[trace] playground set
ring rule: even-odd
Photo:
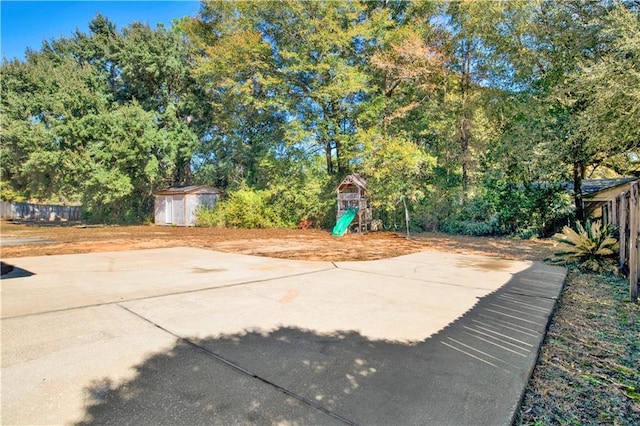
[[[366,193],[366,179],[357,173],[354,173],[344,178],[336,190],[337,194],[337,222],[333,230],[332,235],[337,236],[342,236],[351,229],[357,232],[366,232],[371,228],[372,213]]]

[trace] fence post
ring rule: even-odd
[[[628,198],[626,193],[622,193],[619,197],[621,202],[620,210],[619,225],[619,265],[622,269],[627,259],[627,225],[629,206]]]
[[[636,183],[629,192],[630,237],[629,246],[629,267],[630,295],[632,302],[638,302],[638,271],[640,268],[640,246],[639,242],[640,234],[640,184]]]

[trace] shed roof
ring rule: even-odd
[[[339,191],[345,187],[351,185],[355,185],[362,189],[366,189],[366,178],[357,173],[353,173],[345,177],[339,185],[337,189]]]
[[[586,179],[582,180],[582,195],[587,196],[593,196],[599,192],[627,184],[640,179],[636,177],[625,177],[623,178],[599,179]],[[574,191],[574,186],[573,182],[565,182],[561,185],[569,191]]]
[[[192,185],[188,186],[180,186],[172,187],[156,192],[155,195],[174,195],[178,194],[201,193],[218,193],[222,192],[218,189],[207,185]]]

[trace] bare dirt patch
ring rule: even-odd
[[[183,246],[195,247],[227,252],[290,259],[335,261],[368,260],[393,257],[425,250],[429,250],[494,256],[508,259],[539,260],[549,256],[553,250],[553,244],[548,241],[535,241],[495,238],[456,236],[432,233],[418,234],[408,238],[403,235],[390,232],[380,232],[364,234],[350,234],[338,238],[323,230],[274,229],[233,229],[148,226],[107,226],[103,227],[39,226],[1,222],[2,245],[1,254],[2,258],[112,251],[120,251]],[[18,240],[27,241],[21,244]]]

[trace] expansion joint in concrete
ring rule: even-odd
[[[153,326],[174,337],[179,341],[184,343],[197,350],[239,372],[260,381],[293,398],[321,412],[334,418],[339,421],[352,426],[357,426],[357,423],[345,418],[315,402],[283,387],[246,369],[221,355],[210,350],[187,338],[181,336],[136,312],[124,306],[119,304],[120,307],[128,312]]]
[[[90,304],[59,309],[55,309],[21,315],[10,316],[2,317],[2,320],[20,318],[60,312],[72,311],[87,308],[92,308],[136,301],[148,300],[162,297],[201,292],[220,289],[224,289],[259,283],[272,281],[276,279],[280,279],[311,275],[332,270],[335,268],[324,269],[311,271],[287,275],[256,280],[245,281],[231,284],[217,286],[213,286],[194,289],[161,294],[156,294],[151,296],[139,297]]]
[[[473,287],[468,285],[460,284],[455,284],[448,282],[431,280],[427,280],[416,278],[404,276],[400,276],[391,274],[387,274],[376,271],[366,271],[336,266],[337,268],[341,270],[360,273],[398,279],[414,281],[431,284],[435,284],[453,287],[477,290],[487,290],[483,287]]]

